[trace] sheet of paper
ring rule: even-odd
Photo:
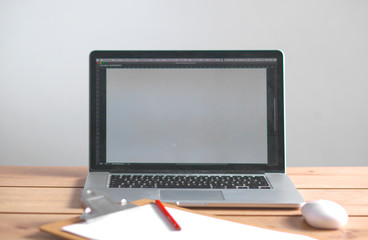
[[[252,239],[309,240],[314,239],[306,236],[270,230],[242,224],[215,218],[167,207],[167,209],[181,227],[182,231],[175,231],[155,205],[150,204],[140,207],[133,208],[108,215],[99,219],[67,226],[63,227],[63,230],[72,233],[91,239],[109,240],[122,239],[150,239],[153,237],[161,240],[170,239],[181,240],[195,239],[201,236],[206,236],[206,239],[226,239],[230,236],[248,240]]]

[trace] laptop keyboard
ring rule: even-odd
[[[268,182],[264,176],[216,176],[196,175],[198,176],[189,175],[191,176],[183,175],[133,175],[115,174],[110,176],[109,188],[185,188],[208,189],[269,189],[271,188]]]

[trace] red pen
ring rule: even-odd
[[[160,200],[155,200],[156,204],[161,211],[170,222],[176,230],[181,230],[181,228],[171,215],[169,213],[166,209],[165,207]]]

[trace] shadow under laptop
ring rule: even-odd
[[[268,216],[272,215],[279,216],[277,215],[286,216],[284,215],[293,216],[300,215],[300,209],[298,208],[262,208],[240,207],[242,208],[237,207],[215,208],[216,207],[210,208],[200,208],[192,207],[190,208],[196,211],[217,216],[237,216],[241,217],[248,216],[255,216],[253,215],[262,216]]]

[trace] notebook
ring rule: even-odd
[[[164,202],[173,203],[182,206],[219,207],[300,207],[304,200],[285,173],[284,76],[284,66],[283,53],[277,50],[251,51],[93,51],[90,55],[90,170],[84,188],[103,190],[114,200],[159,199]]]

